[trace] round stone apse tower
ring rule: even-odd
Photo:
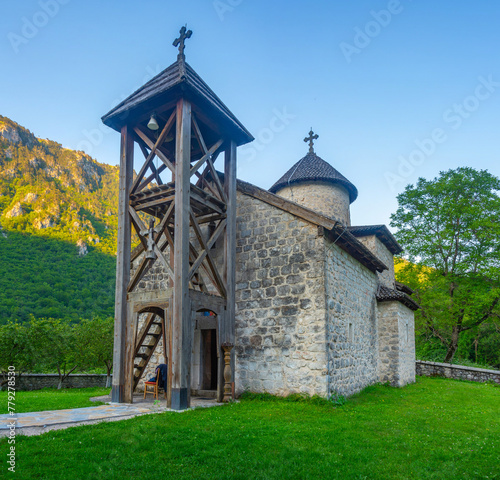
[[[311,131],[304,141],[309,143],[309,152],[286,172],[269,190],[269,191],[323,215],[337,219],[345,225],[350,226],[350,205],[358,196],[357,188],[331,165],[314,153],[313,141],[319,137]]]

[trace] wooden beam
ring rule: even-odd
[[[211,200],[211,199],[206,197],[204,198],[197,193],[199,192],[192,191],[191,194],[191,199],[212,211],[216,212],[220,214],[224,213],[222,209],[212,201]]]
[[[214,231],[206,245],[206,249],[210,250],[220,235],[223,231],[226,225],[226,221],[222,220]],[[206,255],[206,250],[202,250],[198,257],[193,264],[189,273],[190,279],[195,273],[201,264]]]
[[[160,148],[155,149],[155,153],[169,169],[173,172],[175,171],[175,168],[170,161],[163,152],[161,152]],[[148,138],[146,134],[139,129],[137,128],[136,127],[135,131],[140,138],[145,142],[147,146],[153,149],[154,145],[152,141]]]
[[[149,208],[166,204],[174,200],[175,198],[175,194],[169,196],[160,198],[146,203],[140,203],[134,202],[134,205],[137,210],[144,210]]]
[[[233,141],[229,141],[224,156],[224,189],[228,200],[227,207],[227,221],[224,251],[225,264],[224,277],[227,287],[227,306],[223,321],[224,325],[224,342],[228,342],[235,345],[235,296],[236,274],[236,228],[237,206],[237,174],[236,143]],[[233,387],[235,379],[235,349],[233,348],[231,352],[231,366]]]
[[[336,241],[338,246],[350,254],[351,256],[359,261],[373,272],[387,270],[387,266],[384,264],[348,231],[343,224],[332,218],[326,217],[311,210],[246,182],[239,180],[237,182],[237,190],[294,215],[316,225],[323,227],[328,230],[332,241]]]
[[[215,197],[222,201],[219,193],[209,184],[211,183],[207,181],[206,176],[210,170],[210,167],[207,164],[201,176],[199,172],[194,173],[198,178],[196,185],[197,187],[202,188],[206,187],[210,190]],[[216,163],[215,162],[219,154],[219,151],[216,151],[212,158],[212,163]]]
[[[155,313],[148,313],[148,315],[145,320],[142,328],[135,340],[134,346],[134,350],[136,354],[141,345],[142,346],[150,328],[155,316]]]
[[[164,359],[164,363],[168,365],[167,341],[167,336],[166,332],[167,326],[167,312],[168,306],[167,309],[163,309],[162,324],[162,335],[163,345]],[[164,390],[166,393],[167,389],[166,385],[164,385],[164,386]]]
[[[192,119],[195,135],[202,151],[204,152],[202,153],[207,153],[207,148],[199,127],[198,123],[194,114],[192,114]]]
[[[127,291],[130,292],[135,288],[138,283],[148,271],[152,264],[151,260],[144,257],[141,262],[130,281],[127,288]]]
[[[203,238],[203,236],[199,226],[196,220],[196,218],[191,210],[190,212],[191,224],[192,225],[199,243],[204,251],[207,263],[214,277],[216,282],[215,286],[219,291],[220,295],[226,298],[226,287],[223,280],[220,276],[216,264],[211,255],[210,251],[207,247]]]
[[[150,175],[138,186],[137,191],[139,192],[143,190],[146,186],[150,184],[153,179],[158,175],[162,173],[167,167],[163,162],[156,171],[157,172]]]
[[[131,264],[138,256],[143,250],[147,249],[147,242],[145,238],[144,238],[142,234],[143,226],[142,222],[138,216],[136,217],[130,214],[131,221],[132,225],[134,228],[141,243],[142,249],[142,250],[137,253],[138,249],[136,247],[134,250],[131,254]],[[132,210],[134,209],[130,207],[128,207]],[[139,222],[138,224],[137,220],[138,218]],[[141,227],[142,224],[142,229]]]
[[[164,184],[159,176],[159,168],[157,170],[152,160],[149,165],[152,173],[148,178],[153,179],[154,177],[159,185]],[[149,152],[146,147],[144,143],[136,134],[135,138],[136,142],[139,146],[144,157],[147,159],[149,155]],[[141,191],[141,185],[144,189],[144,181],[137,187],[137,191]],[[160,166],[166,168],[164,164]]]
[[[197,216],[197,220],[199,225],[200,225],[211,222],[220,220],[226,218],[226,213],[222,213],[224,214],[211,214],[199,216]]]
[[[165,258],[161,250],[155,242],[154,244],[154,252],[156,253],[158,260],[162,263],[171,279],[175,281],[175,277],[174,273],[171,268],[169,263]]]
[[[227,204],[227,197],[221,184],[220,181],[218,174],[210,158],[207,158],[207,164],[210,169],[211,174],[214,181],[219,192],[221,196],[221,200],[225,203]]]
[[[330,230],[338,223],[336,220],[326,217],[299,205],[246,182],[238,180],[237,185],[237,189],[241,192],[263,201],[280,209],[293,214],[311,223],[322,226]]]
[[[223,141],[221,138],[220,140],[213,145],[197,163],[192,167],[191,166],[190,176],[197,172],[200,167],[206,162],[208,158],[212,157],[212,156],[217,149],[222,145]]]
[[[125,375],[129,373],[125,371],[126,365],[126,343],[128,334],[127,329],[128,312],[127,303],[127,288],[130,278],[131,225],[131,221],[128,210],[129,199],[133,176],[133,158],[134,144],[131,130],[127,125],[121,128],[121,144],[119,186],[118,217],[116,281],[114,340],[113,360],[112,401],[117,403],[132,402],[132,398],[125,395]]]
[[[157,148],[161,145],[168,134],[173,125],[175,121],[175,117],[176,113],[174,110],[164,127],[156,142],[151,148],[149,155],[148,155],[144,164],[141,168],[132,187],[131,193],[135,192],[139,184],[142,182],[144,174],[152,161],[156,153]],[[136,126],[135,132],[144,142],[143,134]]]
[[[192,334],[189,289],[189,221],[190,199],[190,171],[191,149],[191,105],[186,99],[180,99],[177,104],[175,176],[176,188],[175,211],[174,250],[173,314],[172,323],[172,350],[171,354],[172,374],[172,390],[171,409],[181,410],[189,407],[190,399],[190,383],[191,341]]]
[[[156,228],[155,226],[155,231],[157,234],[155,237],[155,241],[158,241],[161,236],[164,232],[170,222],[172,216],[174,212],[175,204],[175,199],[170,205],[168,209],[160,223]]]
[[[200,266],[200,267],[208,278],[210,282],[215,287],[213,288],[217,288],[215,279],[208,268],[203,262]],[[190,243],[190,261],[193,262],[197,259],[199,255],[195,247]]]

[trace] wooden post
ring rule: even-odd
[[[133,403],[134,379],[134,358],[137,335],[138,317],[139,315],[133,311],[132,306],[129,301],[127,303],[128,307],[127,312],[127,316],[125,330],[125,343],[124,366],[124,403]]]
[[[231,351],[234,345],[227,343],[223,343],[222,348],[224,352],[224,361],[225,365],[224,372],[224,391],[223,402],[225,403],[229,402],[233,400],[232,393],[232,383],[231,378],[232,380],[231,361]]]
[[[117,258],[116,281],[115,310],[114,341],[113,362],[112,401],[117,403],[132,402],[132,398],[126,398],[124,389],[126,370],[125,372],[126,355],[125,351],[127,335],[127,288],[130,278],[131,234],[131,224],[128,210],[129,198],[133,175],[133,151],[134,145],[132,133],[127,125],[121,128],[121,148],[119,182],[118,227],[117,242]]]
[[[172,366],[171,409],[181,410],[189,407],[190,399],[189,390],[191,354],[191,339],[192,335],[189,290],[189,237],[190,215],[190,168],[191,146],[191,104],[182,98],[177,104],[175,176],[176,185],[175,190],[175,221],[174,244],[174,269],[172,335],[172,351],[171,358]]]
[[[225,277],[227,292],[227,303],[225,319],[225,337],[222,341],[235,345],[235,296],[236,274],[236,226],[237,208],[236,189],[237,175],[236,144],[234,141],[230,141],[227,146],[224,157],[225,159],[224,170],[225,174],[224,179],[224,188],[227,199],[227,221],[225,241]],[[235,358],[235,349],[231,350],[231,382],[234,386]]]

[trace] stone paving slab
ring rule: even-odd
[[[127,419],[146,414],[161,413],[166,411],[179,412],[167,408],[164,401],[157,404],[149,402],[140,401],[136,404],[115,404],[111,403],[94,407],[22,413],[18,413],[14,416],[7,414],[0,415],[0,437],[8,436],[15,421],[15,435],[37,435],[52,430],[57,430],[75,426],[92,424],[104,421],[114,421]],[[201,399],[193,398],[191,409],[202,407],[208,407],[222,405],[210,399]]]

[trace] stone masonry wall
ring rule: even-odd
[[[383,383],[388,382],[395,386],[402,386],[415,381],[415,356],[414,319],[413,311],[395,300],[391,302],[382,302],[378,304],[379,346],[379,381]]]
[[[22,374],[21,377],[16,375],[16,390],[23,391],[27,391],[36,390],[44,388],[56,388],[58,384],[59,378],[58,374]],[[106,387],[106,374],[70,374],[68,378],[65,379],[62,385],[62,388],[76,388],[99,387]]]
[[[378,380],[377,369],[377,353],[378,355],[375,293],[377,288],[377,276],[327,239],[325,237],[326,253],[326,265],[328,345],[329,395],[336,393],[346,396],[354,394],[370,384],[374,383]]]
[[[367,236],[356,238],[363,244],[388,267],[388,270],[384,270],[383,272],[377,272],[377,275],[381,283],[386,286],[393,289],[395,288],[395,279],[394,256],[380,240],[374,235]]]
[[[334,185],[330,183],[313,182],[309,183],[292,184],[278,191],[277,194],[282,197],[311,209],[328,217],[332,217],[349,226],[351,224],[350,217],[350,201],[348,191],[343,187],[339,185]]]
[[[304,392],[326,396],[327,388],[325,330],[324,249],[323,238],[318,236],[317,227],[299,219],[288,213],[238,192],[237,229],[236,342],[236,391],[239,395],[245,390],[283,395],[296,392]]]
[[[415,364],[415,336],[414,313],[413,311],[404,305],[398,302],[398,310],[399,348],[399,370],[400,386],[415,382],[416,369]]]
[[[439,376],[447,378],[480,382],[486,382],[491,381],[500,384],[500,370],[492,370],[469,367],[464,366],[432,362],[418,361],[416,363],[416,371],[417,375],[430,376]]]

